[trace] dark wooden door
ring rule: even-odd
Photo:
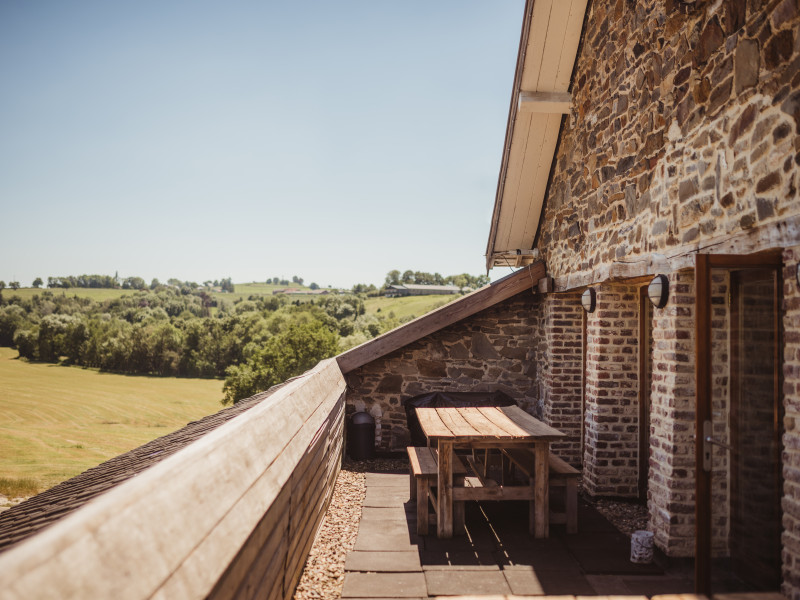
[[[696,457],[696,589],[705,594],[741,591],[769,591],[779,589],[781,574],[780,552],[781,516],[780,498],[782,491],[780,450],[782,433],[780,275],[780,253],[757,256],[698,256],[696,264],[697,434]]]

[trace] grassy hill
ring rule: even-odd
[[[460,297],[460,295],[452,294],[450,295],[412,296],[391,298],[383,297],[368,298],[365,302],[365,308],[367,313],[373,313],[387,315],[393,312],[397,319],[401,320],[412,317],[418,317],[432,310],[450,302]]]
[[[0,494],[4,494],[22,480],[32,480],[28,494],[46,489],[108,459],[180,428],[191,421],[220,410],[222,381],[216,380],[184,379],[115,375],[94,370],[15,360],[16,350],[0,347]]]

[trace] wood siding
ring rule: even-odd
[[[168,459],[96,499],[33,538],[0,555],[0,598],[205,598],[291,598],[326,507],[340,466],[343,435],[345,382],[335,360],[328,360],[291,382],[268,399]]]

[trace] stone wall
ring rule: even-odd
[[[604,284],[595,288],[597,297],[596,310],[587,316],[586,386],[584,468],[583,487],[591,495],[638,497],[639,414],[638,401],[638,317],[639,291],[637,286]]]
[[[562,133],[537,245],[554,278],[654,252],[669,256],[696,249],[723,236],[769,227],[780,230],[788,219],[800,216],[797,194],[800,158],[797,145],[800,116],[800,11],[797,0],[733,0],[686,2],[673,0],[591,2],[573,81],[573,108]]]
[[[797,269],[800,262],[800,246],[784,250],[783,295],[784,358],[783,373],[784,427],[783,444],[783,464],[784,496],[782,501],[783,515],[782,553],[783,565],[783,592],[786,597],[797,600],[800,596],[800,289],[797,282]]]
[[[347,412],[366,411],[376,419],[376,447],[381,450],[402,450],[409,444],[409,436],[402,399],[433,391],[485,391],[500,390],[515,399],[520,406],[534,415],[541,416],[538,399],[537,370],[540,349],[542,302],[530,292],[524,292],[462,321],[423,338],[347,374]]]

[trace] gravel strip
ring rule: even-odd
[[[630,537],[636,530],[648,530],[649,515],[647,506],[632,500],[611,499],[605,498],[593,499],[584,493],[583,498],[590,504],[613,525],[620,531]]]
[[[354,548],[361,515],[363,501],[366,493],[365,472],[405,472],[409,469],[407,460],[397,459],[379,459],[356,461],[345,458],[342,468],[335,484],[331,502],[316,537],[294,596],[295,600],[337,599],[341,597],[344,580],[344,566],[347,553]]]

